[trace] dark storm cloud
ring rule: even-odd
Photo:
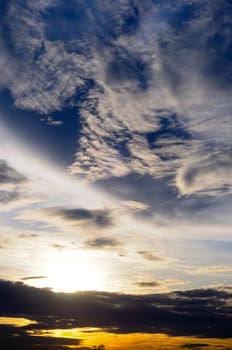
[[[27,326],[27,329],[46,329],[88,327],[102,327],[111,332],[120,333],[140,332],[153,333],[165,333],[171,335],[227,338],[231,336],[232,313],[231,304],[231,293],[221,290],[207,289],[179,292],[174,292],[166,294],[138,295],[130,295],[100,292],[79,292],[71,294],[55,293],[47,289],[39,289],[16,283],[0,281],[0,315],[15,317],[22,315],[37,322],[39,324]]]
[[[83,208],[65,208],[53,207],[55,208],[50,208],[44,211],[49,215],[59,217],[67,221],[74,223],[87,223],[94,226],[101,228],[108,227],[112,226],[113,224],[112,218],[110,212],[107,210],[91,210]]]
[[[26,181],[26,177],[21,174],[7,163],[5,160],[0,159],[0,185],[3,184],[18,184]]]
[[[90,248],[108,248],[118,246],[121,244],[116,240],[111,238],[104,237],[100,237],[92,240],[88,240],[85,245],[85,247]]]

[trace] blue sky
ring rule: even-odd
[[[54,291],[67,292],[90,290],[141,295],[210,288],[225,289],[231,285],[232,262],[231,257],[232,141],[231,105],[232,79],[232,5],[230,0],[182,0],[178,1],[128,0],[71,0],[66,2],[59,0],[3,0],[0,5],[0,249],[1,279],[13,282],[21,281],[28,286],[47,287]]]

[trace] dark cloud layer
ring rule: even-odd
[[[38,289],[19,283],[14,283],[6,281],[0,281],[0,314],[6,316],[22,316],[37,321],[37,325],[29,325],[26,329],[49,329],[83,327],[102,327],[110,332],[123,333],[143,332],[148,333],[165,333],[170,335],[226,338],[231,337],[232,311],[230,302],[232,294],[227,291],[210,289],[203,289],[165,294],[141,295],[129,295],[100,292],[80,292],[71,294],[55,293],[47,289]]]
[[[74,340],[61,338],[41,337],[34,336],[32,337],[28,335],[24,329],[20,329],[13,327],[4,326],[0,326],[0,332],[1,350],[7,350],[11,349],[20,350],[32,350],[36,349],[47,350],[66,350],[70,349],[70,345],[74,346],[78,346],[81,342],[78,340]]]
[[[181,347],[185,349],[201,349],[205,348],[209,346],[209,344],[203,343],[197,343],[199,344],[193,343],[186,343],[181,346]]]

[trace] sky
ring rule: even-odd
[[[84,350],[174,350],[189,349],[230,350],[232,346],[232,215],[232,7],[231,0],[116,0],[0,0],[0,288],[0,338],[3,349]]]

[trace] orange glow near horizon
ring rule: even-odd
[[[180,336],[176,337],[163,334],[137,333],[123,334],[110,333],[98,328],[85,328],[79,329],[74,329],[41,330],[38,334],[37,330],[34,335],[31,331],[30,336],[37,335],[35,336],[71,339],[76,339],[81,341],[80,345],[74,346],[69,346],[70,349],[83,349],[83,346],[93,348],[91,347],[103,345],[105,350],[180,350],[193,348],[198,349],[206,348],[208,350],[215,350],[221,347],[226,349],[230,349],[232,345],[232,339],[220,339],[216,338],[212,339]]]

